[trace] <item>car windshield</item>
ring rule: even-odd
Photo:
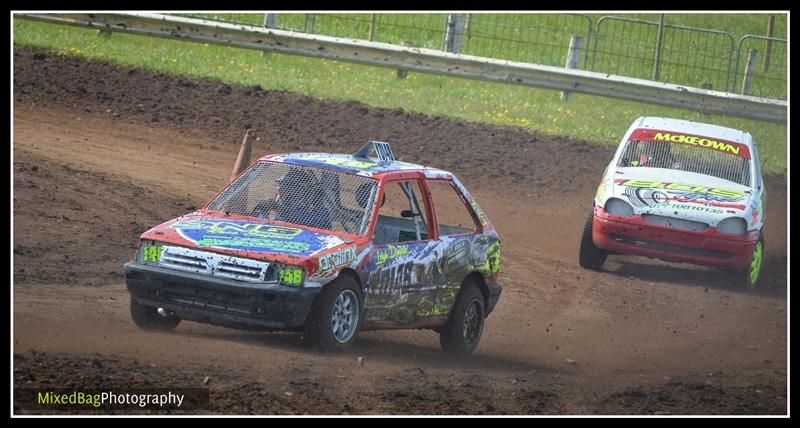
[[[327,169],[272,162],[261,161],[246,171],[209,203],[207,209],[245,216],[272,219],[298,225],[359,235],[366,234],[377,191],[377,181],[370,178]]]
[[[724,151],[725,147],[737,147],[720,145],[715,148],[681,142],[667,141],[647,141],[631,139],[626,144],[619,159],[617,167],[658,168],[685,171],[707,175],[734,182],[741,185],[750,186],[751,180],[751,172],[749,154],[745,156],[741,153],[731,153],[732,150]]]

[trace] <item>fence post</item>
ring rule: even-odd
[[[662,52],[663,48],[664,28],[665,15],[662,13],[660,16],[658,30],[657,35],[655,55],[653,72],[651,80],[655,81],[659,81]]]
[[[304,32],[313,34],[315,31],[315,14],[305,14],[304,25]],[[311,28],[309,29],[309,24]]]
[[[370,14],[370,20],[369,29],[368,40],[370,41],[374,41],[375,36],[377,19],[376,20],[377,15],[373,13],[374,14]]]
[[[456,53],[460,52],[464,35],[465,23],[464,16],[459,14],[448,14],[446,22],[446,26],[443,41],[443,45],[442,50],[447,52]]]
[[[403,69],[397,69],[397,78],[401,79],[405,79],[407,76],[407,70]],[[401,42],[401,45],[405,47],[412,47],[413,45],[411,41],[410,41],[405,40]]]
[[[771,52],[772,46],[772,40],[767,38],[766,44],[763,65],[763,71],[766,72],[768,71],[770,63]],[[767,37],[772,39],[774,32],[775,15],[770,15],[768,19]]]
[[[276,28],[276,14],[272,13],[268,13],[264,15],[263,27],[266,28]]]
[[[569,48],[566,62],[565,67],[570,69],[574,69],[578,68],[580,56],[580,52],[582,45],[582,36],[578,35],[571,36]],[[565,91],[561,93],[560,101],[568,102],[570,98],[570,93]]]
[[[263,27],[269,29],[276,27],[276,14],[272,13],[272,14],[268,13],[264,14]],[[262,50],[260,55],[264,58],[271,58],[271,52]]]
[[[757,50],[750,48],[748,54],[748,55],[741,92],[742,95],[749,95],[751,90],[752,81],[754,72],[757,54]]]

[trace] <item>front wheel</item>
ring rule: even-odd
[[[325,351],[339,351],[349,348],[354,341],[360,325],[362,311],[361,309],[362,301],[359,287],[355,280],[349,277],[342,277],[324,286],[312,305],[311,311],[305,326],[305,337],[310,345]]]
[[[750,263],[747,268],[739,273],[739,283],[744,287],[751,290],[756,288],[760,276],[763,259],[764,245],[764,238],[762,233],[754,248],[751,258]]]
[[[132,319],[137,326],[143,330],[160,331],[168,331],[172,330],[180,323],[181,319],[174,314],[160,315],[157,308],[141,304],[131,295],[130,304],[130,312]]]
[[[461,356],[471,355],[477,347],[482,334],[486,313],[485,302],[482,294],[475,284],[469,283],[462,290],[446,324],[440,331],[440,343],[445,353]]]
[[[590,213],[584,226],[580,245],[579,260],[580,266],[586,269],[600,270],[606,259],[608,254],[606,251],[595,246],[592,236],[593,220],[593,213]]]

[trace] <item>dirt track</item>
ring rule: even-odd
[[[213,413],[559,413],[784,414],[786,410],[786,262],[786,177],[767,176],[768,192],[766,265],[761,290],[749,293],[730,285],[731,276],[709,269],[612,255],[602,273],[587,272],[576,265],[579,233],[600,175],[614,149],[563,139],[554,140],[513,129],[502,129],[350,103],[321,102],[302,96],[181,79],[15,48],[14,59],[14,386],[200,386],[209,375]],[[202,205],[226,182],[245,128],[261,139],[253,153],[300,150],[352,152],[369,139],[389,140],[400,158],[453,170],[473,191],[503,239],[502,298],[488,322],[477,355],[469,361],[450,361],[440,353],[437,335],[428,331],[367,332],[347,354],[322,355],[307,351],[292,334],[255,334],[183,322],[173,334],[139,332],[130,321],[121,265],[132,257],[137,236],[148,227]],[[364,356],[364,368],[356,365],[356,356]]]

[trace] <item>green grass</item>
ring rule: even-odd
[[[564,66],[571,35],[582,35],[585,54],[579,67],[583,69],[646,79],[654,79],[654,54],[657,37],[658,14],[613,14],[613,18],[602,14],[587,15],[558,13],[513,14],[469,13],[461,53],[510,60],[557,66]],[[659,81],[727,91],[741,90],[741,77],[744,73],[748,49],[755,48],[763,56],[766,46],[764,41],[748,39],[739,49],[739,38],[746,34],[766,35],[768,14],[697,14],[665,14],[665,21],[669,26],[664,35]],[[374,14],[375,22],[374,41],[397,44],[408,41],[419,47],[441,49],[446,14]],[[365,39],[369,37],[372,14],[277,14],[277,27],[340,37]],[[767,70],[757,69],[751,95],[786,99],[787,43],[773,43],[770,66]],[[263,14],[222,14],[206,13],[185,16],[256,25],[262,25]],[[774,37],[786,37],[787,14],[776,14]],[[684,27],[703,28],[726,32],[730,35],[691,30]]]
[[[397,79],[394,70],[319,59],[274,54],[265,57],[256,51],[115,33],[112,37],[98,37],[94,30],[14,19],[14,45],[43,47],[65,55],[75,55],[145,68],[173,74],[212,78],[228,83],[248,85],[260,85],[266,89],[284,90],[323,99],[354,100],[378,107],[400,108],[425,114],[447,116],[469,121],[521,128],[552,135],[561,135],[614,146],[632,120],[641,115],[665,116],[702,121],[745,130],[753,134],[758,144],[765,171],[779,173],[786,172],[787,156],[787,126],[728,117],[702,115],[689,111],[578,94],[567,104],[560,101],[559,92],[516,85],[485,82],[416,73],[409,73],[408,79]]]

